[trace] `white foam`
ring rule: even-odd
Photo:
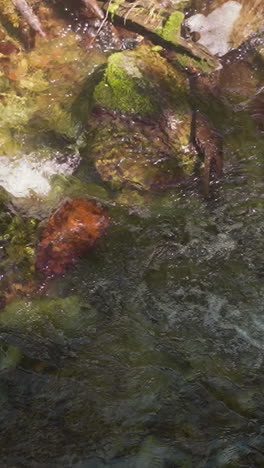
[[[191,32],[197,32],[200,34],[199,43],[207,47],[212,54],[221,56],[227,53],[230,49],[229,38],[235,22],[239,16],[242,6],[239,2],[231,0],[233,1],[228,1],[207,16],[200,14],[194,15],[186,20],[186,24],[190,28]]]
[[[17,158],[0,157],[0,185],[15,197],[29,197],[33,192],[40,196],[44,196],[48,194],[51,188],[50,179],[52,175],[60,174],[71,175],[76,168],[79,162],[79,156],[77,155],[67,157],[63,159],[63,162],[60,162],[61,156],[59,153],[54,154],[51,160],[50,158],[39,159],[39,155],[33,153]]]

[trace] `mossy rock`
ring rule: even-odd
[[[94,96],[95,103],[105,108],[123,113],[131,113],[143,116],[152,115],[161,112],[164,106],[173,105],[184,110],[188,108],[188,99],[189,85],[185,74],[173,68],[160,54],[155,47],[144,44],[136,49],[112,54],[109,58],[106,71],[103,80],[95,87]]]
[[[96,108],[100,106],[103,110],[94,114],[89,122],[89,137],[88,152],[103,180],[109,182],[115,189],[129,185],[145,190],[153,187],[174,184],[192,174],[196,160],[196,152],[190,144],[191,132],[192,113],[189,102],[189,82],[183,71],[177,70],[162,57],[156,47],[144,43],[136,49],[113,54],[109,59],[106,71],[102,81],[95,88],[94,97]]]
[[[176,184],[192,174],[196,161],[196,153],[192,147],[187,145],[183,148],[179,142],[173,140],[158,124],[151,121],[146,123],[141,120],[131,122],[124,117],[113,117],[98,122],[94,117],[92,129],[90,126],[90,134],[89,157],[93,159],[97,170],[104,181],[109,182],[112,187],[117,189],[129,186],[143,190],[147,190]]]
[[[95,102],[103,107],[119,111],[125,113],[133,113],[143,115],[148,115],[157,112],[158,108],[158,104],[154,95],[154,89],[146,81],[135,63],[135,59],[134,54],[115,53],[110,56],[106,72],[104,78],[96,87],[94,93]]]

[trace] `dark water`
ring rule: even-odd
[[[68,308],[59,319],[51,315],[43,321],[35,320],[28,300],[21,305],[25,331],[12,333],[12,319],[1,333],[1,340],[22,350],[18,366],[1,372],[1,466],[148,467],[203,467],[264,466],[263,401],[263,357],[264,335],[263,306],[263,231],[264,227],[263,182],[259,176],[264,166],[252,148],[250,157],[239,161],[235,167],[227,163],[226,176],[214,200],[205,201],[196,193],[172,193],[157,199],[152,213],[120,211],[107,236],[96,250],[79,264],[73,272],[55,284],[53,295],[71,297]]]
[[[46,297],[16,299],[1,314],[0,342],[1,346],[0,397],[0,467],[148,468],[199,467],[207,468],[264,467],[264,379],[263,375],[264,335],[263,303],[264,299],[264,222],[263,141],[258,125],[242,128],[238,110],[234,109],[232,128],[224,123],[221,115],[216,116],[226,138],[224,178],[213,185],[211,198],[204,199],[196,186],[154,194],[151,201],[143,207],[127,208],[109,200],[108,209],[113,224],[95,250],[85,257],[64,278],[55,280]]]

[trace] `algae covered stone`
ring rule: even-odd
[[[162,186],[174,185],[182,181],[186,176],[190,175],[194,166],[196,159],[196,153],[192,147],[188,147],[181,148],[179,142],[170,141],[168,133],[156,122],[145,122],[139,119],[130,120],[125,117],[119,116],[112,116],[111,118],[100,121],[93,120],[94,125],[92,142],[89,153],[95,160],[95,165],[103,180],[107,181],[115,188],[120,188],[127,185],[130,185],[144,190]]]
[[[80,299],[76,296],[71,296],[64,298],[57,298],[35,297],[28,299],[16,299],[6,306],[1,315],[0,322],[0,326],[11,328],[14,330],[23,330],[27,332],[45,337],[53,337],[53,339],[63,342],[63,334],[75,329],[78,327],[78,319],[82,305]]]
[[[189,106],[188,101],[189,84],[185,74],[171,66],[160,54],[154,46],[144,44],[135,49],[112,54],[109,59],[103,80],[96,87],[94,93],[94,99],[96,104],[111,110],[116,110],[123,113],[134,113],[142,116],[155,114],[170,104],[179,109],[187,110]]]
[[[137,64],[137,59],[134,53],[115,53],[110,56],[104,78],[95,88],[94,97],[95,101],[101,106],[122,112],[128,112],[143,115],[147,115],[155,113],[158,109],[158,105],[152,84],[145,79]]]
[[[95,161],[95,165],[103,180],[109,181],[113,187],[118,187],[129,184],[145,189],[157,186],[164,186],[177,183],[192,173],[196,159],[196,152],[190,143],[191,137],[191,131],[192,113],[189,101],[189,82],[184,73],[176,69],[163,58],[157,50],[149,45],[143,44],[136,49],[113,54],[110,58],[103,80],[95,88],[94,97],[96,106],[92,118],[89,122],[89,155]],[[98,112],[98,105],[102,110]]]

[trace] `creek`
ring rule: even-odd
[[[65,33],[48,58],[42,48],[39,56],[32,53],[26,66],[21,55],[14,62],[20,86],[30,94],[21,95],[16,80],[11,83],[11,92],[2,79],[3,93],[9,93],[10,109],[2,133],[3,156],[0,166],[0,182],[9,195],[1,195],[4,205],[1,216],[1,293],[13,283],[41,282],[41,274],[32,270],[32,250],[37,243],[35,225],[45,220],[65,196],[76,198],[85,193],[104,207],[111,221],[108,229],[95,248],[83,256],[63,275],[53,278],[42,295],[18,290],[2,308],[0,314],[0,463],[2,467],[146,468],[199,467],[250,468],[264,466],[264,384],[263,369],[264,347],[264,257],[264,213],[263,116],[263,104],[255,113],[243,103],[257,91],[250,89],[253,80],[243,81],[242,98],[230,99],[227,112],[222,102],[215,113],[216,100],[213,104],[214,122],[224,140],[224,175],[210,182],[210,194],[206,198],[201,192],[198,174],[185,184],[147,192],[130,188],[119,195],[119,186],[109,184],[86,157],[87,151],[79,125],[89,110],[83,108],[83,90],[91,94],[91,84],[83,79],[88,74],[97,82],[101,79],[107,56],[94,47],[96,59],[85,61],[86,54],[78,49],[78,68],[72,36]],[[11,106],[15,93],[27,103],[29,115],[23,117],[23,123]],[[246,57],[256,76],[263,75],[263,61]],[[32,124],[30,107],[33,101],[40,107]],[[42,180],[49,174],[44,186],[46,192],[52,184],[49,200],[41,192]],[[220,82],[228,94],[234,92],[234,79],[231,84]],[[40,69],[35,90],[32,70],[36,65]],[[74,89],[69,83],[65,70],[75,74]],[[21,196],[24,186],[19,179],[21,174],[31,180]],[[50,116],[45,114],[47,95],[51,99]],[[101,40],[104,46],[108,39],[109,30],[103,31]],[[17,155],[8,165],[5,159],[10,152]],[[211,107],[210,95],[202,108]],[[68,108],[72,108],[73,121],[69,120]],[[11,219],[12,232],[6,231]],[[48,163],[51,153],[55,164]],[[63,106],[58,108],[64,92]],[[45,79],[51,83],[48,91]],[[14,134],[11,142],[9,130]]]

